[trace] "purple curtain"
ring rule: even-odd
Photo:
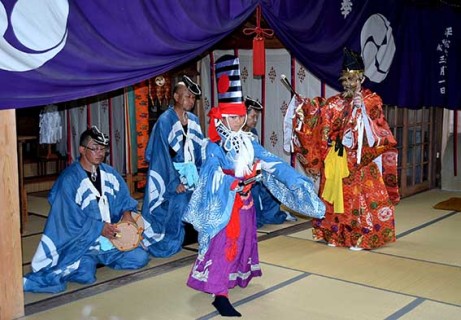
[[[32,1],[0,0],[0,30],[7,29],[0,42],[0,109],[26,107],[66,101],[90,96],[128,86],[169,70],[195,58],[227,35],[246,20],[256,8],[257,0],[174,0],[137,1],[123,0],[100,0],[96,1],[80,0],[48,0]]]
[[[338,78],[340,73],[342,60],[342,48],[348,47],[361,53],[364,58],[370,75],[364,85],[381,95],[385,103],[410,108],[420,108],[426,106],[443,107],[453,109],[461,109],[461,91],[459,87],[461,80],[461,10],[433,1],[388,0],[384,1],[369,0],[337,1],[295,0],[262,1],[263,15],[283,43],[308,70],[337,90],[341,90]]]
[[[365,60],[368,79],[365,85],[381,95],[385,103],[412,108],[431,106],[461,109],[461,47],[461,11],[443,4],[427,5],[435,2],[401,0],[344,0],[340,1],[318,0],[166,0],[144,1],[112,0],[48,0],[32,1],[0,0],[0,104],[0,109],[28,107],[77,99],[125,87],[170,70],[192,60],[210,48],[244,22],[254,11],[257,5],[261,4],[264,17],[287,48],[308,70],[334,88],[341,89],[338,80],[342,59],[342,49],[346,46],[360,52]]]

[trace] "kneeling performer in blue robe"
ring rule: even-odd
[[[127,185],[118,172],[112,167],[103,163],[109,144],[108,136],[100,132],[95,126],[82,133],[79,146],[80,158],[62,172],[50,191],[48,199],[51,206],[49,214],[42,237],[31,263],[32,271],[24,276],[23,291],[56,293],[64,291],[69,281],[85,284],[96,282],[96,265],[101,264],[114,269],[136,269],[144,267],[149,262],[149,255],[140,245],[129,251],[121,251],[114,247],[110,241],[116,237],[119,231],[116,226],[117,222],[129,221],[136,224],[131,214],[137,210],[137,201],[130,196]]]

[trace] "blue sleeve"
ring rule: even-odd
[[[235,198],[236,192],[231,190],[231,185],[236,179],[232,176],[228,175],[223,172],[223,165],[225,168],[225,157],[220,147],[213,143],[208,143],[206,150],[207,157],[201,168],[199,182],[197,187],[193,193],[185,214],[183,220],[192,224],[199,234],[199,242],[200,252],[203,253],[207,251],[210,240],[221,230],[226,226],[229,221]]]
[[[292,210],[307,216],[317,218],[322,218],[325,213],[325,206],[322,200],[318,196],[313,181],[308,177],[298,172],[292,167],[282,160],[265,149],[258,143],[253,141],[256,158],[261,161],[261,166],[263,173],[263,183],[272,194],[283,204]]]

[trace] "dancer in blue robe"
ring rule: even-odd
[[[149,164],[142,211],[145,227],[143,244],[154,257],[169,257],[181,250],[185,235],[185,226],[182,217],[198,178],[198,171],[202,162],[202,145],[205,141],[201,129],[198,117],[191,112],[195,104],[196,96],[200,94],[200,88],[187,77],[183,77],[183,81],[179,82],[174,89],[174,105],[170,107],[160,116],[151,133],[145,154],[146,160]]]
[[[115,224],[121,220],[135,222],[131,214],[137,210],[137,201],[130,196],[127,185],[118,172],[110,166],[103,163],[109,143],[107,136],[100,132],[95,126],[81,134],[79,150],[80,158],[61,173],[51,190],[48,199],[51,207],[42,237],[31,263],[32,271],[24,276],[23,286],[25,291],[56,293],[65,290],[68,281],[88,284],[96,281],[96,264],[102,264],[115,269],[137,269],[145,266],[149,260],[149,254],[140,246],[130,251],[118,251],[109,240],[116,237],[118,230]]]
[[[259,261],[254,200],[250,191],[254,183],[260,180],[278,200],[289,208],[307,216],[316,217],[324,217],[325,206],[316,193],[313,182],[277,157],[262,147],[251,133],[242,131],[246,118],[246,109],[242,100],[240,74],[237,56],[225,55],[216,61],[216,72],[219,104],[210,110],[209,141],[206,147],[206,158],[201,168],[198,184],[194,191],[183,219],[192,224],[199,234],[199,252],[186,284],[193,289],[214,295],[213,305],[222,316],[237,317],[242,316],[232,305],[229,300],[229,290],[237,286],[244,288],[250,283],[251,279],[262,275]]]

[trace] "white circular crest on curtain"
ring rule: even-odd
[[[40,67],[45,63],[50,60],[63,49],[68,35],[67,26],[67,22],[69,11],[69,5],[67,0],[42,0],[38,1],[18,0],[15,4],[11,14],[11,19],[9,19],[4,6],[0,1],[0,69],[11,71],[22,72],[32,70]],[[9,21],[11,21],[11,27],[17,40],[25,47],[35,52],[25,52],[18,49],[11,45],[5,38],[5,33],[7,30]]]
[[[361,36],[361,52],[365,67],[365,75],[371,82],[379,83],[385,79],[388,73],[393,60],[396,49],[391,25],[387,18],[381,14],[375,14],[370,16],[362,27]]]

